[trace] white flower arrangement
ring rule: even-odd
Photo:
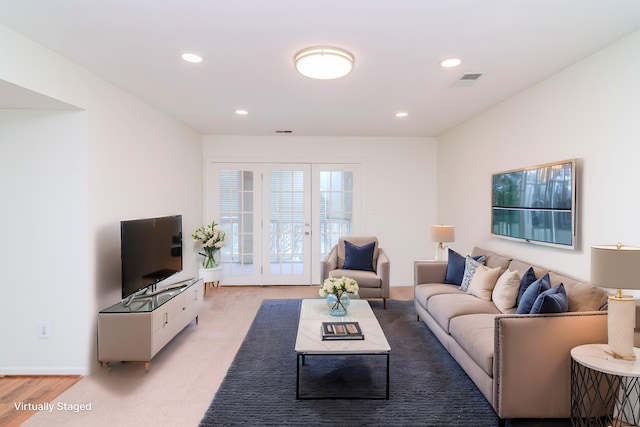
[[[204,256],[203,265],[204,268],[213,268],[217,266],[217,262],[215,259],[215,254],[225,245],[225,231],[216,224],[215,220],[209,225],[205,225],[198,228],[192,233],[192,236],[195,241],[200,242],[202,249],[199,254]]]
[[[339,297],[342,293],[346,292],[350,294],[357,294],[359,290],[358,284],[356,280],[344,276],[340,278],[331,278],[325,279],[322,286],[320,287],[319,294],[322,297],[326,297],[327,294],[334,294]]]

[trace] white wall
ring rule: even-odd
[[[391,286],[413,284],[413,261],[417,259],[432,258],[436,245],[428,241],[428,225],[437,223],[436,210],[436,141],[432,138],[348,137],[299,137],[291,135],[262,137],[248,136],[204,136],[204,157],[210,159],[262,162],[317,162],[321,163],[342,162],[362,163],[363,167],[364,194],[363,203],[364,225],[360,228],[362,235],[376,235],[391,261]]]
[[[456,225],[456,242],[451,246],[465,254],[477,245],[517,257],[588,281],[590,274],[590,247],[595,244],[614,244],[619,241],[627,245],[640,246],[640,229],[637,218],[640,211],[638,161],[640,155],[640,72],[640,33],[635,33],[508,100],[468,122],[443,134],[438,140],[438,213],[440,220]],[[544,163],[578,157],[581,163],[578,186],[580,216],[578,226],[581,247],[574,251],[551,248],[490,237],[490,176],[495,172]]]
[[[0,223],[3,229],[0,250],[0,284],[3,296],[0,300],[0,333],[3,350],[0,354],[0,371],[48,373],[62,373],[79,370],[86,365],[87,335],[83,325],[89,318],[89,289],[86,282],[88,265],[86,246],[87,238],[87,180],[81,178],[86,176],[86,113],[63,111],[0,111],[0,197],[3,207],[0,211]],[[51,339],[37,339],[38,321],[49,321],[51,326]],[[84,353],[69,350],[83,347]]]
[[[85,111],[39,111],[25,112],[5,111],[0,114],[0,147],[1,151],[3,211],[7,210],[4,196],[19,200],[16,210],[1,213],[10,217],[4,226],[13,230],[3,241],[3,247],[9,248],[10,256],[0,258],[0,285],[4,294],[16,295],[15,299],[0,298],[0,329],[3,349],[0,353],[0,374],[86,374],[97,367],[96,329],[97,312],[120,299],[119,220],[182,213],[184,236],[184,270],[175,280],[197,276],[197,259],[189,244],[191,231],[202,223],[202,137],[196,132],[76,65],[5,27],[0,26],[0,51],[4,52],[0,66],[0,79],[80,108]],[[30,224],[54,228],[51,259],[41,269],[37,263],[42,248],[37,239],[30,240],[27,228]],[[37,340],[37,325],[40,320],[51,320],[52,334],[50,340]],[[41,189],[36,183],[42,178]]]

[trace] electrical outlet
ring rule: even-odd
[[[41,339],[49,339],[51,336],[51,331],[50,322],[48,321],[40,321],[38,327],[38,337]]]

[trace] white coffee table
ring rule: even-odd
[[[369,304],[366,300],[352,300],[347,310],[347,315],[342,317],[336,317],[329,314],[325,299],[304,299],[302,302],[295,347],[297,359],[296,398],[300,400],[300,369],[304,362],[306,356],[321,355],[381,355],[386,357],[386,389],[384,399],[389,399],[389,357],[391,349],[382,329]],[[322,341],[321,328],[322,322],[358,322],[364,335],[364,340],[346,340]]]

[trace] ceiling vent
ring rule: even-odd
[[[290,134],[294,132],[291,130],[276,130],[275,133],[280,134]]]
[[[460,79],[460,81],[474,81],[478,79],[482,76],[482,73],[465,73]]]

